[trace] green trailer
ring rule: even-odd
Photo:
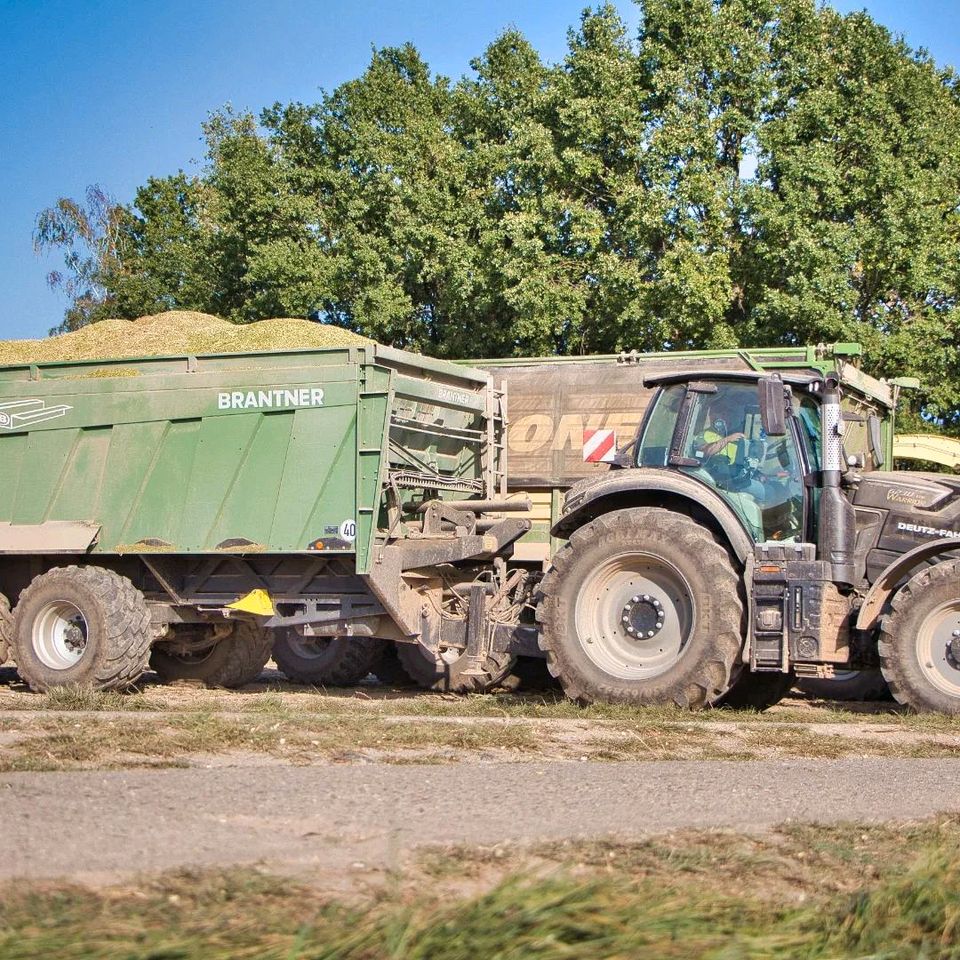
[[[505,499],[506,471],[501,398],[484,372],[374,345],[341,349],[0,367],[0,620],[20,673],[36,690],[78,681],[106,688],[130,685],[151,662],[164,679],[191,677],[216,684],[237,685],[259,674],[278,638],[286,638],[287,654],[328,665],[350,640],[354,673],[373,663],[386,641],[407,641],[413,663],[442,680],[450,665],[436,654],[444,617],[453,617],[464,650],[471,602],[487,616],[511,609],[517,581],[508,585],[504,555],[530,524]],[[489,681],[484,662],[473,662],[476,681]]]

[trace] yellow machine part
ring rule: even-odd
[[[227,608],[259,616],[272,616],[276,613],[271,597],[264,589],[256,589],[228,606]]]
[[[953,438],[932,434],[928,435],[903,435],[894,437],[893,453],[894,459],[908,459],[929,461],[960,470],[960,440]]]

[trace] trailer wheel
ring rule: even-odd
[[[920,711],[934,711],[950,714],[960,714],[960,559],[943,561],[919,571],[899,589],[892,599],[890,612],[882,618],[879,645],[882,672],[896,701]]]
[[[147,666],[152,637],[150,612],[143,596],[127,578],[102,568],[70,566],[52,569],[34,579],[21,595],[14,614],[13,653],[21,676],[35,692],[73,684],[102,690],[123,689],[135,683]]]
[[[875,669],[863,670],[836,670],[832,678],[804,677],[798,681],[797,686],[801,693],[820,699],[845,702],[858,701],[877,701],[890,699],[890,690],[880,670]]]
[[[212,636],[212,628],[201,625],[184,625],[173,627],[174,641],[156,643],[151,654],[150,665],[164,683],[186,680],[199,681],[209,687],[240,687],[257,679],[270,658],[273,636],[256,622],[239,621],[225,638],[217,639]],[[189,649],[184,649],[184,641],[192,641]],[[203,642],[207,637],[211,638],[208,645]]]
[[[623,509],[603,515],[577,530],[553,559],[553,567],[544,578],[537,616],[541,625],[540,644],[546,653],[551,673],[559,679],[568,697],[582,703],[603,702],[678,706],[690,710],[713,704],[729,689],[739,666],[743,610],[739,579],[724,548],[701,526],[688,517],[663,508]]]
[[[9,657],[11,649],[12,631],[12,618],[11,607],[6,597],[0,592],[0,667],[4,664]]]
[[[310,638],[301,636],[293,627],[275,630],[276,638],[273,645],[273,659],[288,679],[294,682],[314,685],[347,686],[357,683],[374,671],[383,657],[388,644],[385,640],[372,637],[326,637]]]
[[[499,684],[511,671],[515,657],[506,653],[490,653],[483,668],[483,676],[464,675],[470,664],[465,651],[452,647],[434,654],[418,643],[403,642],[397,644],[397,655],[403,669],[419,687],[430,690],[459,693],[482,692]]]
[[[719,702],[720,706],[736,709],[752,709],[760,712],[778,703],[789,693],[796,681],[796,676],[792,670],[786,673],[778,672],[753,672],[745,668],[731,687]]]

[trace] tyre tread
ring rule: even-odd
[[[580,703],[603,702],[672,703],[680,709],[700,709],[715,702],[729,689],[739,666],[739,655],[742,647],[741,624],[743,613],[740,581],[731,564],[728,552],[710,532],[685,515],[662,508],[646,508],[641,511],[628,509],[605,514],[577,529],[553,559],[551,568],[541,582],[537,608],[537,620],[541,627],[537,640],[546,657],[550,674],[559,679],[568,697]],[[668,530],[670,539],[681,545],[686,553],[699,557],[701,565],[710,567],[718,595],[731,599],[719,605],[720,614],[713,630],[713,653],[682,687],[661,698],[647,699],[642,695],[626,698],[622,689],[615,684],[607,684],[583,677],[564,660],[563,649],[567,627],[562,614],[561,597],[567,577],[581,553],[607,537],[620,533],[625,523]]]
[[[20,615],[32,597],[52,584],[64,580],[80,584],[99,598],[103,608],[104,636],[104,655],[89,682],[98,690],[123,690],[133,685],[147,668],[152,638],[150,611],[142,594],[128,578],[101,567],[71,565],[53,568],[37,577],[21,593],[14,616],[14,638],[20,635]],[[43,670],[36,670],[31,659],[17,655],[18,672],[33,690],[43,692],[58,684],[52,683]]]

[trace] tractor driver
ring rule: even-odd
[[[747,436],[743,429],[734,429],[745,426],[747,404],[751,398],[746,388],[729,387],[708,399],[700,434],[694,442],[697,456],[718,487],[733,494],[746,495],[756,503],[750,513],[762,508],[765,497],[765,487],[756,477],[747,460]]]

